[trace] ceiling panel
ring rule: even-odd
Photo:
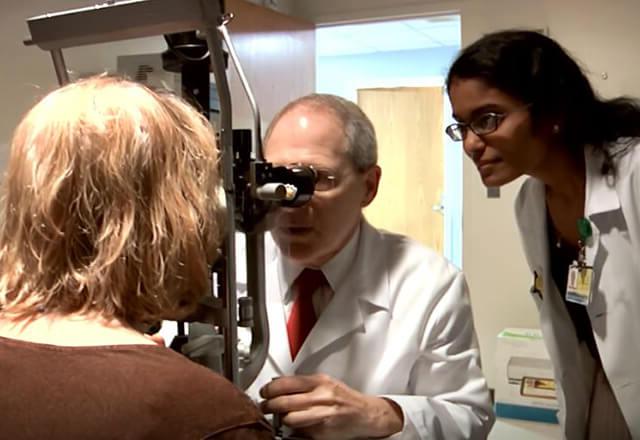
[[[438,47],[443,46],[460,45],[460,18],[456,15],[448,15],[379,22],[322,27],[318,27],[316,35],[318,56],[334,56],[389,51],[396,51]]]

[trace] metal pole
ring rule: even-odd
[[[64,59],[61,49],[54,49],[50,51],[52,58],[56,75],[58,80],[58,82],[61,86],[69,83],[69,78]]]
[[[237,307],[235,252],[235,192],[233,176],[232,114],[231,97],[226,75],[222,46],[216,25],[220,15],[220,11],[212,10],[213,5],[219,2],[203,0],[201,4],[205,17],[207,42],[210,52],[211,61],[220,103],[220,143],[222,160],[223,183],[225,192],[226,208],[226,220],[229,233],[225,242],[226,274],[225,304],[227,315],[227,321],[225,329],[223,364],[224,375],[235,384],[240,385],[237,346]]]
[[[222,23],[218,28],[226,45],[229,55],[236,71],[249,102],[253,113],[254,123],[252,148],[253,158],[259,161],[263,161],[261,139],[261,124],[260,113],[250,85],[247,79],[226,27],[226,24],[233,18],[233,14],[226,14]]]

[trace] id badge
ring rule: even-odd
[[[586,306],[591,302],[593,279],[593,267],[589,266],[581,266],[574,262],[569,268],[566,293],[564,298],[568,301]]]

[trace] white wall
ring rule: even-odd
[[[455,11],[461,11],[463,45],[467,45],[485,33],[504,28],[523,27],[538,29],[545,28],[590,70],[593,84],[603,95],[610,96],[621,94],[640,96],[640,53],[637,49],[640,33],[637,21],[640,16],[640,1],[634,0],[497,0],[423,1],[407,0],[297,0],[295,12],[320,24],[347,21]],[[495,335],[503,328],[509,326],[536,327],[538,323],[537,312],[528,295],[532,277],[526,266],[514,220],[513,203],[520,181],[503,188],[500,199],[487,199],[486,192],[471,162],[465,159],[463,175],[463,267],[470,285],[476,326],[479,335],[485,371],[491,386],[494,382]],[[604,80],[601,75],[605,71],[609,79]]]

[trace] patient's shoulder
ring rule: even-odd
[[[204,432],[222,432],[234,427],[257,426],[268,430],[268,425],[254,402],[242,391],[224,377],[170,350],[159,349],[150,356],[148,366],[154,368],[147,373],[152,374],[149,385],[147,398],[154,401],[154,406],[163,413],[165,419],[172,419],[177,423],[187,420],[195,427],[201,427]]]

